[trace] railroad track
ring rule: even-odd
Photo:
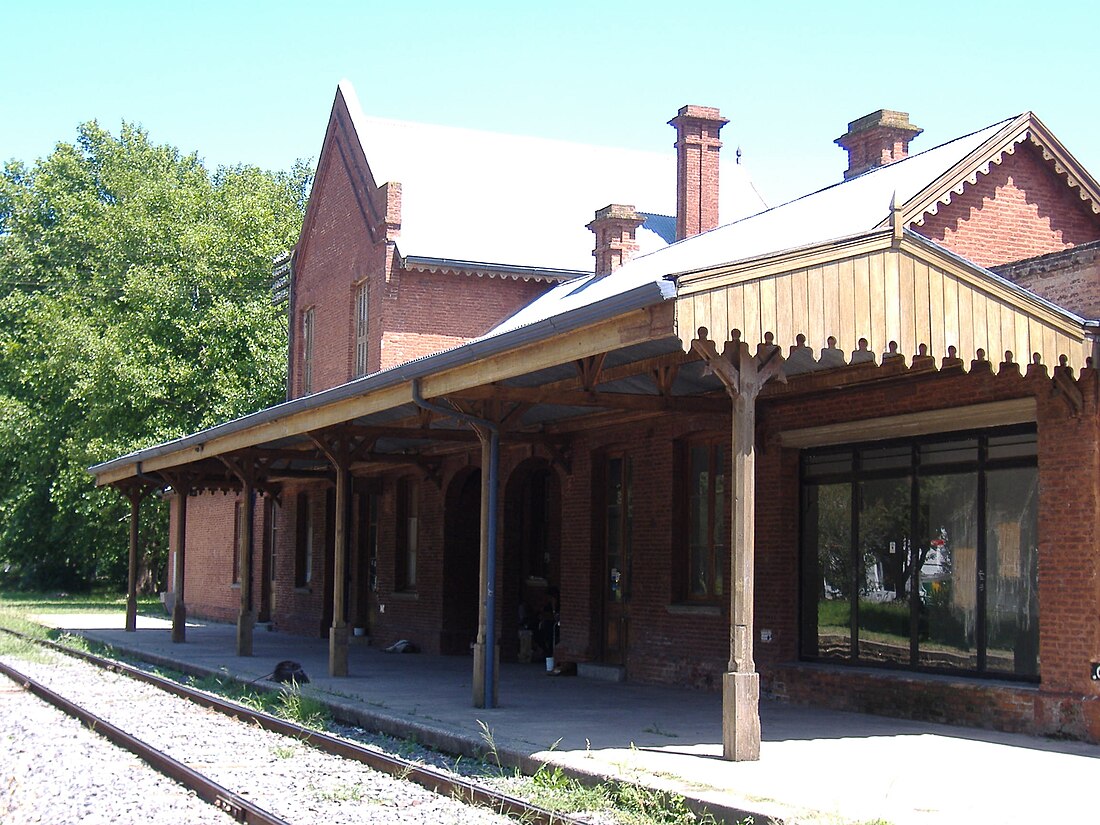
[[[36,639],[6,628],[0,629],[27,642],[43,646],[110,672],[120,674],[234,719],[288,737],[330,755],[360,763],[383,774],[416,784],[435,793],[468,805],[477,806],[536,825],[579,825],[583,820],[543,808],[469,780],[389,754],[382,753],[246,706],[235,703],[128,665],[46,640]],[[285,825],[289,823],[213,780],[55,692],[43,684],[0,662],[0,672],[40,698],[139,757],[156,769],[194,791],[198,796],[241,822],[259,825]]]

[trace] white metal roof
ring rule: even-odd
[[[638,257],[602,279],[589,278],[564,283],[527,306],[493,330],[490,334],[522,326],[634,288],[648,282],[657,282],[668,297],[676,291],[665,276],[711,267],[871,231],[889,216],[893,197],[902,205],[1006,126],[1007,120],[878,169]]]
[[[641,212],[675,215],[676,161],[674,152],[648,152],[373,118],[364,115],[352,85],[345,79],[339,86],[376,182],[400,181],[402,189],[402,225],[397,245],[401,255],[592,272],[594,236],[586,227],[596,210],[613,203],[632,205]],[[722,220],[734,220],[767,208],[744,167],[730,158],[721,165],[720,214]],[[645,253],[665,245],[657,233],[643,231],[639,240]],[[669,129],[669,147],[675,140]]]

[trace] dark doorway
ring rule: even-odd
[[[263,504],[263,516],[261,520],[262,540],[262,555],[260,575],[260,598],[257,619],[260,623],[270,622],[274,607],[275,557],[277,504],[273,496],[264,496],[262,500]]]
[[[476,641],[478,627],[481,495],[481,471],[475,467],[457,473],[448,487],[445,505],[443,583],[441,604],[442,610],[442,624],[439,650],[444,654],[469,654],[471,642]]]
[[[350,559],[350,571],[353,584],[349,604],[353,628],[361,629],[368,635],[372,637],[377,615],[377,571],[379,491],[378,484],[374,480],[356,479],[354,487],[355,493],[353,497],[355,543]]]
[[[560,488],[556,474],[545,459],[533,458],[523,462],[511,475],[504,496],[503,574],[501,656],[514,661],[519,651],[519,631],[525,624],[534,634],[534,656],[546,655],[554,640],[553,629],[545,630],[546,622],[553,623],[552,615],[557,612],[560,581]]]
[[[324,528],[324,564],[321,579],[323,606],[320,634],[321,638],[328,638],[333,619],[334,596],[333,583],[335,544],[335,494],[334,489],[328,488],[325,495]]]
[[[603,557],[601,586],[602,620],[601,658],[604,664],[625,666],[629,647],[630,601],[632,562],[632,462],[630,456],[622,453],[607,453],[595,477],[597,484],[594,497],[597,534],[601,545],[597,558]]]

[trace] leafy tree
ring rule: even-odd
[[[0,577],[25,586],[78,588],[99,581],[118,583],[125,578],[128,504],[113,491],[95,489],[88,465],[266,407],[284,397],[286,316],[269,301],[271,258],[296,242],[312,176],[301,162],[289,173],[271,173],[244,166],[207,170],[197,155],[153,144],[144,130],[125,123],[116,137],[93,122],[79,126],[76,143],[63,143],[32,167],[13,160],[0,174]],[[147,564],[157,568],[156,548],[163,547],[165,507],[143,507],[147,544],[155,549]]]

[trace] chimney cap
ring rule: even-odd
[[[614,219],[623,219],[628,220],[645,221],[636,213],[634,205],[618,204],[610,204],[595,211],[595,220]]]
[[[711,121],[716,122],[722,125],[729,123],[729,120],[721,115],[720,110],[716,107],[693,105],[684,105],[678,111],[676,117],[669,121],[669,125],[676,126],[678,121],[685,120],[694,120]]]
[[[834,141],[843,148],[847,148],[846,142],[853,137],[876,128],[890,129],[908,133],[911,139],[922,133],[922,129],[912,124],[909,119],[909,113],[893,110],[881,109],[849,122],[848,127],[848,132]]]

